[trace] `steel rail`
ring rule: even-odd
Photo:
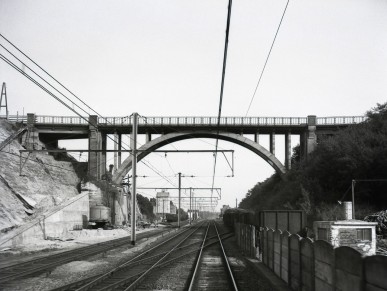
[[[210,224],[209,223],[203,240],[203,241],[196,263],[195,267],[190,284],[188,291],[192,291],[194,283],[196,276],[200,263],[200,262],[204,247],[204,244],[208,235],[208,232]]]
[[[190,228],[187,228],[182,231],[178,232],[177,234],[155,246],[149,249],[148,249],[135,257],[124,263],[107,272],[106,272],[94,280],[81,287],[76,290],[78,291],[89,290],[96,285],[112,276],[119,271],[121,271],[131,266],[136,263],[136,259],[137,260],[145,255],[158,248],[159,248],[167,243],[172,240],[190,230]],[[199,225],[194,231],[200,227],[202,225]],[[124,279],[128,281],[128,278]]]
[[[123,291],[129,291],[134,290],[134,289],[149,272],[150,272],[166,258],[180,245],[192,235],[199,227],[196,230],[191,233],[184,239],[174,247],[164,256],[159,260],[150,268],[145,272],[128,287]]]
[[[91,245],[73,250],[71,250],[52,255],[46,256],[42,258],[38,258],[15,264],[0,268],[0,283],[8,282],[12,280],[45,271],[64,263],[77,259],[105,252],[111,249],[122,246],[130,243],[129,237],[126,237],[102,243]],[[20,268],[30,268],[26,270],[20,270]],[[35,265],[41,264],[45,264],[39,267]]]
[[[65,285],[59,287],[51,290],[52,291],[75,290],[76,287],[81,287],[86,284],[106,273],[101,274],[96,275],[83,279],[79,280],[75,282]],[[164,262],[157,266],[157,268],[163,267],[169,264],[184,258],[189,255],[196,253],[201,249],[199,248],[186,252],[177,257]],[[221,234],[224,240],[234,236],[234,233],[229,232]],[[191,247],[201,242],[195,242],[185,246],[178,248],[183,249]],[[212,242],[207,242],[204,248],[206,248],[215,244],[219,242],[217,240]],[[130,266],[141,263],[149,259],[148,258],[133,262]],[[130,277],[132,278],[141,275],[141,272],[137,274]],[[216,236],[213,236],[207,239],[209,240],[216,239]],[[152,256],[153,258],[162,255],[158,254],[159,255]],[[166,252],[161,254],[166,254]]]
[[[238,288],[235,281],[231,268],[229,264],[228,259],[226,254],[222,243],[222,239],[220,237],[218,230],[216,226],[216,223],[214,222],[215,229],[217,234],[220,246],[222,250],[224,260],[225,260],[229,274],[230,278],[232,281],[234,289],[235,290],[237,291],[238,289]]]

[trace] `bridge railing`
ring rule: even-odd
[[[8,121],[15,122],[21,122],[26,123],[27,121],[27,116],[21,115],[7,115],[9,116],[4,115],[0,115],[0,119],[7,119]]]
[[[317,125],[345,125],[356,124],[361,123],[367,120],[367,117],[365,116],[341,116],[337,117],[318,117],[317,120]]]
[[[235,125],[239,126],[244,125],[248,126],[251,125],[299,125],[307,123],[307,118],[303,117],[221,117],[219,123],[220,125]],[[187,125],[191,126],[200,125],[205,125],[216,126],[218,123],[217,117],[141,117],[139,121],[139,125]]]
[[[220,125],[241,126],[300,126],[305,125],[309,122],[307,117],[220,117]],[[171,126],[185,125],[190,126],[217,126],[218,122],[217,117],[196,117],[192,116],[188,117],[145,117],[141,116],[139,119],[139,125],[160,126],[160,125]],[[36,123],[41,124],[60,124],[87,125],[89,117],[69,116],[52,116],[36,115]],[[338,116],[334,117],[317,117],[316,120],[317,125],[346,125],[362,123],[367,120],[367,116]],[[98,117],[98,124],[103,125],[127,126],[132,124],[132,119],[129,115],[124,117]],[[27,122],[27,116],[8,115],[8,120],[16,122]],[[0,118],[6,118],[6,116],[0,116]]]
[[[88,117],[72,116],[47,116],[40,115],[36,116],[36,123],[47,124],[62,124],[87,125],[88,123]]]

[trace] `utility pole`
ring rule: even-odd
[[[190,203],[189,210],[190,208],[189,213],[189,220],[190,218],[189,222],[191,225],[192,217],[192,188],[190,188]]]
[[[132,157],[132,196],[131,223],[131,244],[135,246],[136,238],[136,206],[135,208],[136,200],[136,175],[137,169],[136,171],[137,161],[137,130],[138,128],[137,123],[138,119],[138,115],[137,113],[133,113],[133,127],[132,132],[133,136]]]
[[[354,200],[355,186],[356,182],[353,178],[352,183],[352,219],[355,219],[355,198]]]
[[[179,189],[178,196],[178,214],[177,212],[178,216],[178,228],[180,228],[180,211],[181,195],[181,172],[178,173],[179,178],[178,185]]]
[[[236,208],[238,207],[237,204],[238,206],[237,201],[237,197],[236,200]]]

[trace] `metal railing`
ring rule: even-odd
[[[305,126],[308,122],[308,117],[220,117],[220,126]],[[196,117],[192,116],[188,117],[178,117],[140,117],[138,124],[145,126],[180,126],[217,126],[218,122],[217,117]],[[36,124],[53,124],[76,125],[87,125],[89,117],[69,116],[52,116],[36,115]],[[316,117],[316,125],[345,125],[358,124],[367,120],[367,116],[338,116],[334,117]],[[133,124],[131,116],[127,116],[123,117],[98,117],[98,125],[128,126]],[[27,116],[15,115],[8,115],[8,119],[5,115],[0,117],[14,122],[27,122]]]
[[[21,122],[26,123],[27,121],[27,116],[19,115],[7,115],[9,116],[4,115],[0,115],[0,119],[7,119],[8,121],[15,122]]]
[[[358,124],[364,122],[368,119],[366,116],[341,116],[337,117],[318,117],[316,123],[317,121],[317,125],[345,125]]]
[[[88,123],[88,118],[90,117],[84,117],[84,118],[77,116],[49,116],[37,115],[36,118],[36,123],[45,124],[62,124],[66,125],[70,124],[77,125],[87,125]]]

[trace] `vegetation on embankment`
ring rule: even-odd
[[[360,125],[352,126],[340,131],[336,135],[319,138],[316,150],[305,160],[300,160],[299,147],[294,148],[292,160],[292,170],[285,175],[284,180],[277,174],[258,184],[248,191],[245,198],[240,203],[241,208],[257,210],[272,209],[300,209],[305,210],[308,216],[308,221],[341,219],[341,212],[338,201],[351,201],[351,186],[352,180],[364,180],[356,182],[355,193],[356,218],[361,219],[366,215],[376,211],[387,209],[387,181],[377,181],[387,179],[387,103],[383,103],[367,112],[368,120]]]

